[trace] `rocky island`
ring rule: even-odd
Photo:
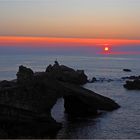
[[[140,76],[130,76],[128,77],[123,77],[123,79],[127,79],[125,84],[123,85],[124,87],[125,88],[129,90],[140,90]]]
[[[17,80],[7,81],[5,80],[0,82],[0,121],[4,126],[4,130],[8,133],[5,137],[8,138],[13,136],[14,138],[25,134],[30,135],[39,135],[43,134],[48,135],[53,132],[56,133],[60,129],[62,125],[54,120],[51,114],[51,110],[59,98],[64,98],[64,103],[65,113],[66,113],[75,117],[79,116],[80,117],[85,117],[95,115],[98,113],[98,110],[112,111],[120,107],[116,102],[109,98],[98,94],[92,91],[82,87],[82,86],[88,82],[87,77],[83,70],[75,70],[66,66],[62,65],[60,65],[56,60],[54,65],[49,65],[44,72],[35,72],[31,69],[23,66],[19,66],[19,70],[17,73]],[[10,130],[7,132],[7,126]],[[10,131],[13,130],[13,132]]]

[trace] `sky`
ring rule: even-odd
[[[140,45],[140,0],[0,0],[0,46],[8,46],[11,44],[17,46],[45,46],[50,47],[67,46],[65,47],[86,46],[90,47],[93,46],[103,46],[109,44],[109,46],[122,46],[127,45],[132,47]]]

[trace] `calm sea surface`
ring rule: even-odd
[[[68,119],[66,115],[64,114],[63,99],[59,99],[56,104],[52,110],[52,114],[55,119],[59,122],[63,122],[63,128],[59,132],[56,138],[87,138],[85,139],[92,138],[100,139],[107,138],[105,139],[120,138],[126,139],[131,138],[140,138],[140,91],[129,91],[123,88],[123,85],[125,81],[120,78],[123,77],[133,75],[140,75],[140,56],[80,56],[70,56],[50,55],[52,56],[44,55],[0,55],[0,81],[5,79],[10,80],[16,78],[16,73],[20,64],[24,65],[31,68],[35,71],[45,71],[46,66],[51,63],[56,59],[62,64],[72,67],[76,69],[84,69],[89,78],[96,77],[99,79],[103,78],[107,79],[111,79],[114,81],[108,82],[108,81],[92,83],[86,84],[85,87],[94,91],[100,94],[104,95],[113,99],[122,106],[121,108],[112,112],[105,112],[95,118],[88,118],[84,119],[80,118],[74,119]],[[122,71],[123,68],[127,68],[132,70],[132,72],[128,73]]]

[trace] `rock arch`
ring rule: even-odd
[[[50,128],[60,128],[60,124],[55,121],[51,115],[51,110],[55,103],[56,103],[57,99],[63,97],[65,101],[64,106],[66,113],[73,115],[80,115],[80,116],[96,114],[98,110],[105,110],[110,111],[116,109],[120,107],[116,102],[111,99],[98,94],[90,90],[84,88],[80,85],[87,82],[87,76],[85,75],[83,70],[78,70],[76,71],[71,68],[61,65],[55,63],[53,66],[49,65],[45,72],[39,72],[35,73],[30,69],[20,65],[17,75],[17,79],[13,81],[8,81],[0,82],[0,107],[2,111],[0,115],[5,117],[6,115],[7,120],[12,120],[22,122],[32,122],[30,123],[44,122],[48,124]]]

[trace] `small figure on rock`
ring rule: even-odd
[[[57,58],[54,62],[56,66],[59,66],[59,64],[57,60]]]

